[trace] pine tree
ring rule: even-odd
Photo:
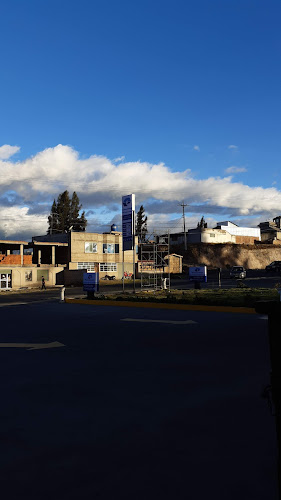
[[[76,192],[73,192],[73,193],[70,206],[70,219],[72,222],[73,227],[73,231],[85,231],[85,230],[87,223],[85,216],[85,212],[83,211],[80,218],[79,213],[82,207],[82,203],[81,205],[80,202]]]
[[[87,222],[84,211],[80,217],[79,213],[82,207],[77,196],[76,192],[74,192],[71,199],[67,190],[58,195],[57,201],[54,200],[51,209],[50,215],[48,218],[49,227],[47,233],[47,234],[60,233],[64,233],[68,232],[71,227],[75,231],[85,231]]]
[[[136,234],[139,238],[139,241],[143,242],[146,240],[147,228],[147,216],[145,216],[145,211],[143,205],[141,205],[136,217]]]
[[[58,224],[57,205],[55,200],[54,200],[52,205],[50,214],[48,217],[49,228],[48,229],[47,234],[57,233],[58,231]]]
[[[206,228],[207,226],[207,222],[206,224],[205,220],[203,215],[201,219],[199,223],[198,221],[197,228]]]

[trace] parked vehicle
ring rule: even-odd
[[[273,262],[265,267],[266,272],[277,272],[281,271],[281,261],[273,261]]]
[[[115,275],[106,275],[102,278],[100,279],[109,280],[114,280],[116,279]]]
[[[237,278],[242,279],[246,278],[246,271],[244,267],[242,266],[233,266],[230,271],[230,277],[233,278]]]

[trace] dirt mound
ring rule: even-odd
[[[171,247],[171,253],[174,252],[183,256],[183,263],[190,266],[195,265],[206,265],[209,267],[216,267],[227,268],[236,265],[242,265],[247,269],[264,269],[266,265],[275,260],[281,260],[281,248],[270,245],[248,245],[226,244],[189,244],[186,251],[181,247]]]

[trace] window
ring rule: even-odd
[[[28,282],[32,281],[32,271],[25,271],[25,281],[29,281]]]
[[[78,262],[77,265],[77,269],[86,269],[91,272],[95,272],[96,270],[96,268],[95,263],[91,262]]]
[[[85,253],[97,253],[97,243],[91,242],[85,242]]]
[[[210,237],[215,237],[215,234],[214,233],[210,233]]]
[[[115,263],[100,263],[99,266],[99,270],[102,272],[117,272],[117,264]]]
[[[37,271],[37,281],[41,281],[42,279],[43,276],[45,280],[45,281],[49,281],[49,270],[44,269],[40,269],[38,270]]]
[[[119,244],[115,244],[115,253],[118,254],[119,254]]]
[[[111,243],[107,243],[103,244],[103,253],[110,254],[114,254],[115,249],[115,245]]]

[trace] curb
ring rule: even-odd
[[[164,309],[177,310],[183,310],[213,312],[235,313],[242,314],[257,314],[254,308],[239,307],[217,306],[178,304],[159,303],[159,304],[150,302],[146,303],[142,302],[124,301],[102,300],[98,300],[76,299],[66,298],[65,301],[66,303],[86,305],[103,306],[127,307],[146,308]]]

